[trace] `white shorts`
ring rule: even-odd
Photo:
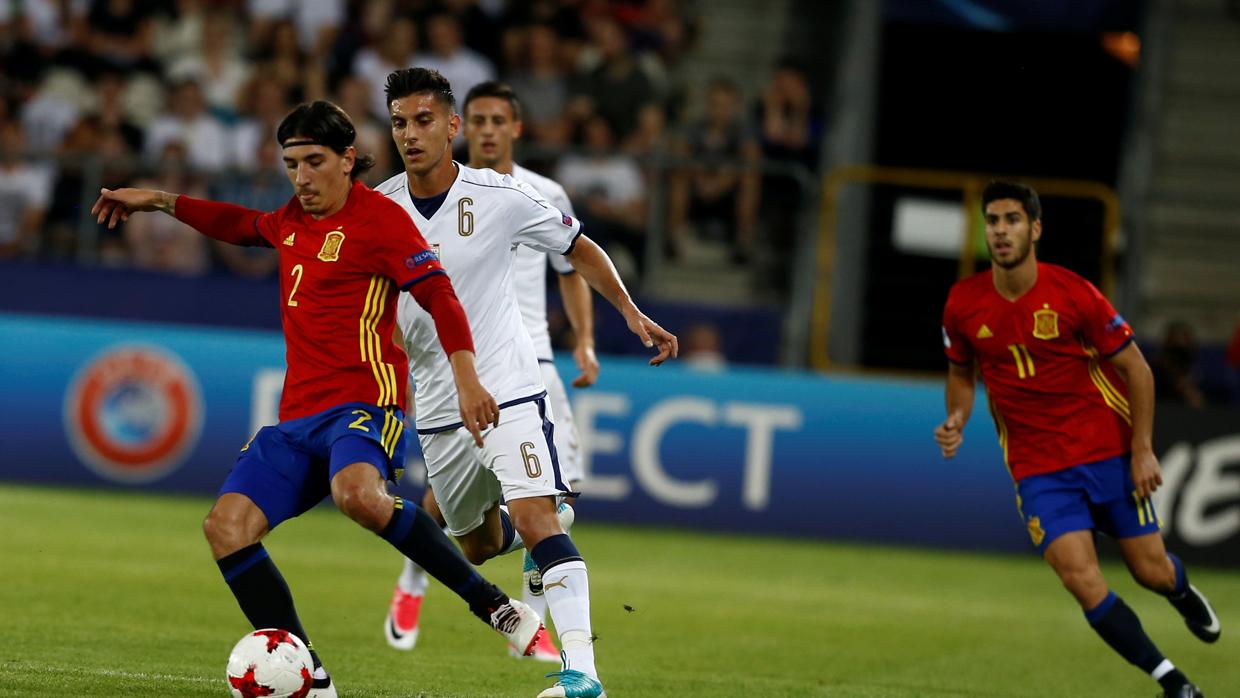
[[[418,435],[428,472],[428,484],[432,487],[449,531],[454,536],[465,535],[483,523],[485,513],[499,502],[531,497],[564,495],[568,487],[559,470],[559,464],[548,444],[547,436],[552,430],[552,412],[544,396],[536,400],[521,403],[501,409],[499,426],[483,431],[484,446],[478,449],[468,430],[462,427],[447,431]]]
[[[555,418],[554,431],[554,442],[557,452],[561,472],[565,482],[570,485],[583,479],[577,434],[566,389],[553,363],[541,360],[539,364],[548,394],[547,398]]]

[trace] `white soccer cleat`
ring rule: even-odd
[[[418,636],[420,608],[424,596],[409,594],[397,586],[394,592],[388,613],[384,623],[384,635],[388,644],[395,649],[408,651],[414,648]]]
[[[526,658],[551,663],[561,663],[561,658],[559,653],[550,637],[550,633],[544,631],[536,641],[533,650],[527,655],[523,656],[511,645],[508,646],[508,651],[510,656],[515,658],[522,659]]]
[[[338,698],[336,688],[334,682],[328,674],[325,679],[315,679],[309,692],[306,698]]]
[[[539,615],[528,605],[516,599],[510,599],[507,603],[495,610],[491,615],[491,625],[498,632],[503,635],[510,645],[520,651],[522,656],[528,656],[532,654],[541,635],[546,632]]]

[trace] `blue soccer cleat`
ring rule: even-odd
[[[537,698],[606,698],[602,685],[598,680],[579,671],[570,669],[566,669],[560,672],[548,673],[546,677],[558,677],[557,683],[540,693]]]

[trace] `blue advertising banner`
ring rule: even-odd
[[[809,373],[746,369],[702,373],[673,363],[653,369],[640,360],[604,358],[599,384],[586,390],[570,389],[588,475],[579,509],[591,519],[673,525],[727,531],[770,533],[956,547],[1029,550],[1009,480],[989,421],[981,414],[968,426],[962,454],[949,462],[940,458],[931,433],[943,414],[940,382],[823,376]],[[0,479],[214,494],[245,441],[259,425],[275,422],[283,371],[283,340],[277,333],[0,314],[0,414],[6,427],[0,434]],[[567,376],[573,369],[567,358],[561,368]]]

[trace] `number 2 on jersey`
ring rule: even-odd
[[[303,265],[299,263],[294,266],[289,274],[296,277],[295,279],[286,304],[291,307],[298,307],[298,302],[294,298],[300,284],[304,272]]]
[[[1008,350],[1012,353],[1015,359],[1018,371],[1019,378],[1023,379],[1035,376],[1035,368],[1034,363],[1025,344],[1012,344],[1007,346]]]

